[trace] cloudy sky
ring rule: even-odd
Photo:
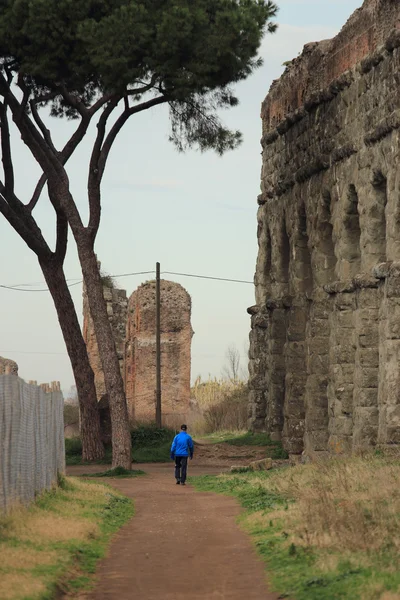
[[[223,116],[226,123],[243,132],[244,142],[238,150],[221,158],[211,153],[202,154],[192,151],[184,155],[177,153],[168,141],[168,112],[162,107],[141,115],[126,126],[111,154],[104,183],[102,223],[96,248],[105,272],[116,275],[154,269],[156,261],[160,261],[162,270],[252,281],[257,253],[256,232],[256,217],[261,161],[259,140],[261,136],[260,107],[272,81],[282,73],[284,62],[298,55],[305,43],[335,36],[354,10],[362,5],[362,0],[279,0],[278,32],[265,38],[261,50],[265,65],[251,78],[238,86],[239,106]],[[60,380],[65,391],[73,384],[73,377],[50,295],[46,292],[13,291],[0,288],[0,355],[18,361],[22,378],[43,381]],[[192,323],[195,332],[192,349],[192,376],[220,375],[227,347],[234,343],[242,354],[244,364],[249,325],[246,308],[254,303],[254,290],[251,284],[220,282],[176,276],[167,276],[186,287],[193,299]],[[33,284],[29,289],[41,288],[43,279],[35,257],[0,215],[1,260],[0,265],[0,285]],[[23,199],[28,197],[39,172],[34,162],[15,135],[15,158],[18,168],[18,191]],[[90,144],[84,145],[69,166],[75,197],[83,211],[85,206],[86,162]],[[35,213],[44,232],[52,240],[54,226],[52,213],[44,200]],[[80,278],[80,270],[72,237],[65,270],[68,278]],[[117,284],[131,294],[146,276],[117,277]],[[54,121],[55,138],[61,141],[68,134],[70,124]],[[81,285],[70,288],[78,311],[81,315]]]

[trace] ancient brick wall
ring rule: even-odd
[[[125,385],[130,421],[155,421],[155,391],[156,387],[155,374],[156,355],[155,348],[155,281],[143,284],[131,296],[128,303],[126,291],[104,286],[103,291],[115,340]],[[183,287],[177,283],[161,280],[161,339],[162,417],[165,424],[175,424],[185,420],[189,410],[191,361],[191,341],[193,333],[191,326],[191,298]],[[86,295],[84,290],[83,301],[83,310],[84,318],[83,333],[94,374],[98,401],[106,394],[104,378],[93,323],[91,318]]]
[[[121,369],[121,373],[124,373],[124,362],[125,334],[127,318],[127,310],[128,300],[125,290],[115,288],[105,284],[102,291],[106,302],[107,310],[113,333]],[[86,292],[84,288],[83,293],[83,314],[84,318],[83,327],[83,335],[88,351],[90,363],[94,372],[95,383],[98,400],[100,400],[106,393],[104,377],[95,334],[93,322],[90,313]]]
[[[400,443],[400,172],[399,167],[400,155],[400,3],[393,0],[367,0],[334,39],[306,46],[302,56],[294,60],[280,80],[274,83],[262,107],[263,133],[263,164],[258,216],[259,250],[256,269],[256,305],[251,308],[250,361],[251,392],[249,416],[252,429],[268,430],[275,439],[281,439],[291,455],[349,451],[376,444],[391,445]]]
[[[191,359],[191,341],[193,333],[191,325],[191,298],[183,287],[177,283],[161,280],[161,372],[162,394],[162,414],[164,423],[175,425],[186,419],[189,410]],[[156,365],[155,327],[156,317],[155,292],[155,282],[151,281],[140,286],[129,299],[126,338],[125,363],[125,380],[127,401],[131,421],[154,421],[155,415]]]
[[[11,360],[1,357],[0,358],[0,375],[9,374],[18,375],[18,367],[17,363]]]

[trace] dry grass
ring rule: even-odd
[[[235,495],[247,511],[242,518],[243,525],[253,537],[258,550],[268,565],[270,580],[282,596],[302,600],[400,600],[400,461],[398,456],[368,456],[339,458],[324,462],[277,470],[266,473],[229,474],[216,477],[198,478],[197,487],[205,491],[217,491]]]
[[[353,552],[362,551],[377,551],[389,548],[400,550],[400,466],[397,459],[382,459],[370,457],[335,460],[320,464],[302,466],[273,476],[268,481],[268,488],[295,500],[286,513],[285,519],[290,519],[291,528],[303,545]],[[260,485],[266,485],[265,481]]]
[[[92,484],[73,478],[66,480],[63,489],[56,488],[44,494],[30,507],[15,506],[10,514],[0,517],[0,599],[9,600],[37,600],[53,597],[54,587],[57,582],[66,572],[76,572],[82,578],[81,565],[76,564],[77,553],[87,549],[91,566],[96,554],[100,555],[108,538],[101,526],[103,519],[120,519],[109,505],[118,495],[107,487],[99,484]],[[129,515],[131,510],[130,502],[127,508]],[[85,556],[82,552],[81,559],[85,561]],[[119,527],[117,522],[114,529]]]
[[[192,396],[196,401],[202,413],[202,417],[192,424],[193,429],[199,434],[211,433],[224,430],[231,431],[236,431],[245,429],[247,425],[248,405],[248,387],[246,382],[240,380],[212,379],[210,378],[206,381],[202,381],[199,376],[191,390]]]
[[[46,587],[44,583],[38,579],[34,579],[29,574],[19,573],[6,573],[0,572],[0,598],[4,600],[25,600],[29,597],[29,600],[35,600],[41,596],[46,591]]]
[[[209,408],[211,406],[216,405],[223,401],[226,397],[234,389],[235,385],[229,381],[222,379],[213,378],[209,377],[208,380],[203,381],[199,375],[191,389],[191,394],[196,400],[201,410]]]
[[[21,547],[8,547],[4,544],[0,544],[1,568],[5,570],[19,570],[22,565],[24,569],[33,569],[39,566],[44,566],[51,565],[59,559],[55,551],[38,551],[38,549],[25,548]]]

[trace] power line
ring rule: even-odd
[[[6,353],[13,354],[11,353],[17,354],[38,355],[63,355],[63,356],[67,355],[67,352],[50,352],[30,351],[10,350],[0,350],[1,353]]]
[[[254,285],[254,281],[250,281],[235,279],[226,278],[211,276],[199,275],[195,274],[179,273],[175,272],[163,271],[162,274],[166,274],[180,276],[195,278],[212,280],[237,283],[250,284]]]
[[[16,291],[25,292],[48,292],[49,290],[48,288],[36,289],[25,289],[22,287],[16,286],[8,286],[0,284],[0,288]],[[68,288],[81,284],[83,280],[81,280],[74,283],[67,285]],[[27,286],[32,284],[20,284],[20,286],[24,285]]]
[[[9,286],[0,284],[0,288],[7,289],[15,291],[30,292],[48,292],[49,290],[48,288],[36,289],[24,289],[23,286],[28,287],[36,284],[24,283],[26,284],[18,284],[13,286]],[[125,273],[126,274],[110,275],[109,277],[115,278],[120,277],[124,277],[138,275],[151,274],[155,271],[141,271],[143,272]],[[66,279],[66,281],[75,281],[66,287],[70,288],[74,286],[79,285],[83,283],[83,279],[75,280],[78,278],[74,278],[70,279]]]
[[[165,271],[162,271],[163,274],[201,279],[219,281],[254,285],[254,282],[245,280],[203,275]],[[26,283],[24,284],[19,284],[11,286],[2,284],[0,284],[0,288],[16,291],[27,292],[48,292],[49,288],[31,289],[25,289],[23,288],[34,285],[36,284]],[[112,278],[118,278],[141,275],[154,274],[154,269],[149,271],[145,271],[110,275],[108,276]],[[72,288],[71,287],[82,284],[83,280],[68,279],[65,281],[73,281],[75,282],[70,284],[66,287]]]

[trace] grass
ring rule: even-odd
[[[199,489],[236,496],[246,510],[240,519],[243,526],[252,536],[258,551],[267,563],[269,579],[273,587],[281,596],[297,600],[400,600],[400,461],[395,458],[371,456],[362,458],[351,458],[260,473],[237,473],[228,475],[191,478],[191,482]]]
[[[170,462],[170,449],[172,441],[175,435],[175,431],[167,428],[158,428],[151,424],[149,425],[142,425],[131,431],[132,443],[132,462],[137,463],[145,463]],[[66,446],[66,464],[69,465],[94,464],[93,463],[83,463],[81,458],[82,452],[82,446],[80,438],[71,438],[65,440]],[[105,450],[105,458],[95,464],[112,464],[112,450],[110,445]]]
[[[275,459],[288,459],[288,454],[282,447],[282,443],[272,441],[270,437],[267,433],[256,433],[245,431],[238,431],[234,432],[230,431],[223,431],[203,436],[203,439],[216,443],[224,443],[235,446],[265,446],[267,449],[266,456]]]
[[[0,597],[9,600],[49,600],[67,594],[74,594],[80,590],[90,588],[97,561],[104,556],[110,538],[133,514],[133,506],[130,500],[104,485],[70,478],[60,478],[60,486],[44,493],[28,508],[18,506],[7,516],[0,516]]]
[[[85,474],[81,477],[98,478],[103,478],[105,477],[122,479],[123,478],[132,478],[140,476],[146,473],[142,470],[127,470],[122,467],[118,467],[111,469],[101,472],[97,473]]]

